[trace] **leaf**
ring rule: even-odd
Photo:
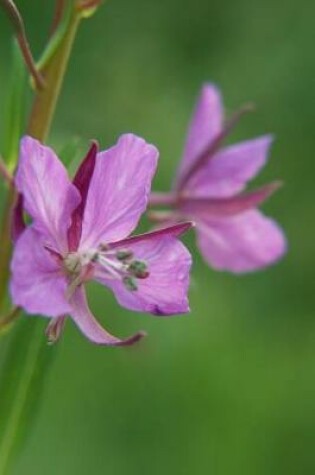
[[[44,335],[44,323],[41,318],[27,317],[22,316],[17,323],[10,335],[5,360],[2,366],[0,386],[0,475],[5,475],[9,473],[10,468],[15,460],[19,448],[29,430],[35,416],[38,412],[38,406],[50,367],[57,350],[57,346],[49,346]]]
[[[19,143],[23,128],[25,116],[26,102],[26,80],[27,76],[24,65],[23,59],[16,41],[14,39],[13,47],[12,62],[11,75],[9,83],[6,106],[4,114],[4,143],[2,152],[9,171],[13,171],[15,167],[17,159]]]

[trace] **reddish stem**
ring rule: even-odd
[[[53,34],[56,30],[58,26],[63,15],[64,10],[65,6],[65,0],[56,0],[55,10],[54,13],[50,31],[50,36],[54,35]]]
[[[152,206],[167,205],[171,206],[175,204],[177,200],[177,196],[173,193],[159,193],[161,192],[154,193],[154,192],[150,194],[149,201],[149,206]]]
[[[27,38],[24,24],[23,19],[18,9],[12,0],[0,0],[15,30],[17,39],[19,45],[26,65],[35,82],[37,88],[41,90],[44,86],[44,81],[42,77],[36,67]]]

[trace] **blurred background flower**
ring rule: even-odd
[[[257,104],[256,112],[243,119],[231,137],[231,142],[271,132],[276,136],[269,164],[253,185],[260,185],[276,178],[282,178],[286,186],[262,208],[281,222],[289,239],[290,252],[279,264],[260,273],[239,277],[211,271],[196,254],[190,298],[193,311],[190,315],[163,321],[120,309],[100,286],[91,286],[92,307],[111,331],[119,333],[145,328],[150,336],[140,346],[130,349],[105,349],[91,346],[74,327],[67,327],[49,380],[35,427],[15,468],[14,475],[40,475],[101,473],[116,474],[183,474],[248,475],[315,473],[315,339],[313,242],[314,238],[313,210],[314,136],[313,128],[315,63],[312,49],[315,6],[306,0],[283,3],[279,0],[199,0],[195,1],[113,0],[101,7],[92,24],[83,24],[73,53],[49,143],[58,149],[71,137],[80,135],[85,141],[96,137],[105,149],[122,133],[132,131],[158,146],[162,155],[154,189],[168,189],[178,162],[189,117],[202,82],[210,80],[218,84],[224,93],[228,114],[250,100]],[[34,54],[38,54],[52,15],[53,2],[20,0],[16,2],[23,14]],[[0,21],[0,111],[4,108],[9,72],[11,27],[2,15]],[[4,338],[0,350],[0,360],[6,343]]]

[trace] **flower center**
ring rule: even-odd
[[[95,262],[95,252],[87,252],[83,253],[75,252],[69,252],[63,259],[63,268],[66,275],[69,283],[67,291],[67,297],[70,299],[74,293],[77,288],[90,277],[93,270],[93,262]]]
[[[80,275],[85,268],[95,261],[97,252],[92,251],[90,252],[86,252],[82,253],[76,252],[69,252],[63,260],[63,266],[66,273],[70,278],[76,277]]]
[[[70,296],[75,288],[83,283],[93,272],[94,267],[97,265],[101,267],[108,279],[117,279],[121,280],[126,288],[131,291],[136,291],[138,288],[138,279],[144,279],[148,277],[149,273],[147,263],[143,260],[135,259],[133,252],[127,249],[122,249],[118,250],[112,249],[105,245],[101,245],[98,249],[85,252],[70,252],[63,260],[63,268],[70,282],[69,287]]]
[[[121,280],[126,288],[131,291],[136,291],[138,288],[138,279],[146,279],[149,275],[148,264],[143,260],[135,259],[132,251],[128,249],[124,249],[116,250],[108,248],[106,245],[101,245],[96,255],[96,260],[104,270],[108,276],[108,278],[119,279]]]
[[[63,265],[64,269],[69,276],[80,273],[81,269],[81,265],[80,256],[78,253],[70,253],[64,258],[63,263]]]

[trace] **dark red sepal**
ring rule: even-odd
[[[68,243],[70,251],[75,251],[78,247],[81,238],[83,217],[90,183],[92,178],[95,166],[98,149],[98,143],[93,140],[88,152],[78,169],[73,180],[73,183],[79,191],[81,196],[81,201],[79,205],[72,214],[72,221],[68,231]]]

